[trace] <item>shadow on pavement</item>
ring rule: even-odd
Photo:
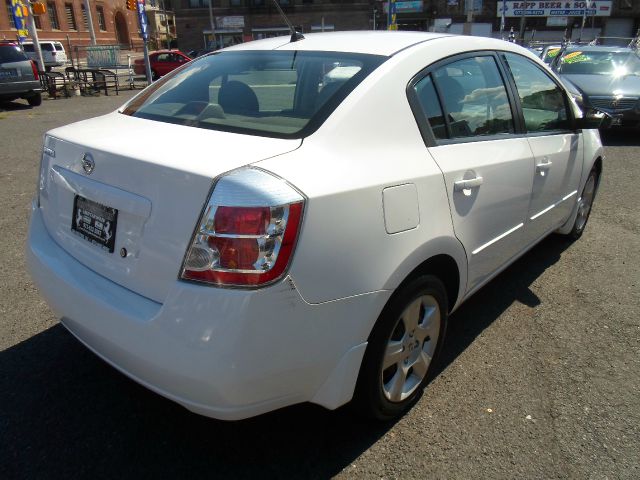
[[[0,353],[0,478],[184,478],[214,477],[219,478],[325,478],[337,474],[371,446],[394,425],[364,422],[346,408],[333,412],[311,405],[296,406],[240,422],[221,422],[195,415],[132,382],[93,355],[59,324]],[[544,241],[478,293],[452,317],[443,357],[436,375],[445,369],[486,328],[515,301],[534,306],[540,303],[528,286],[557,260],[570,243],[553,236]]]
[[[37,107],[32,107],[28,104],[26,100],[16,100],[12,101],[0,101],[0,112],[11,111],[27,110],[32,109]]]

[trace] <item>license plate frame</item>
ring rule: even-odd
[[[73,206],[71,230],[93,244],[98,246],[110,253],[114,253],[117,227],[118,210],[112,207],[107,206],[86,198],[75,194]]]

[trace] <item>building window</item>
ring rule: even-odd
[[[209,0],[189,0],[189,8],[208,8],[209,4]]]
[[[42,23],[39,15],[35,15],[33,16],[34,20],[34,23],[37,30],[41,30],[42,28]]]
[[[50,1],[48,2],[47,3],[47,8],[50,24],[52,29],[57,30],[61,29],[60,28],[59,21],[56,7],[55,2],[51,1]]]
[[[96,8],[98,20],[99,28],[102,31],[107,31],[106,24],[103,6],[97,6]]]
[[[233,7],[241,7],[242,5],[242,0],[230,0],[230,5]]]
[[[16,28],[15,21],[13,14],[13,8],[11,2],[11,0],[6,0],[6,4],[8,15],[9,20],[10,28],[14,29]]]
[[[83,21],[84,30],[87,31],[89,31],[89,27],[88,16],[85,7],[84,3],[82,4],[81,5],[81,9]]]
[[[71,4],[65,4],[65,11],[68,29],[71,30],[77,30],[77,27],[75,15],[73,9],[73,5]]]

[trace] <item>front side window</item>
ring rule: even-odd
[[[513,133],[515,130],[512,112],[504,83],[495,60],[493,56],[478,56],[458,60],[434,70],[431,76],[442,101],[448,138],[459,138]],[[441,126],[430,120],[434,134],[441,130]],[[434,105],[434,100],[428,100]]]
[[[552,79],[532,62],[524,57],[514,54],[506,53],[504,56],[515,82],[522,107],[526,131],[531,132],[537,132],[570,129],[570,122],[564,93]]]
[[[240,52],[224,52],[199,58],[149,88],[145,93],[127,105],[122,113],[148,119],[203,128],[286,138],[302,138],[316,129],[348,94],[372,71],[387,58],[381,56],[327,52],[282,51],[244,51]]]

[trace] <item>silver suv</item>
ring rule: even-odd
[[[9,101],[21,98],[26,99],[31,106],[39,106],[42,101],[41,93],[42,89],[36,64],[31,60],[29,60],[17,45],[13,43],[2,43],[0,46],[0,101]]]

